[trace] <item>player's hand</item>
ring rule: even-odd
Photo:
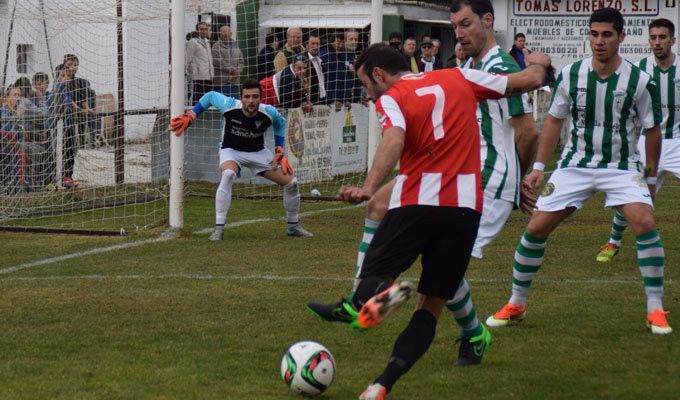
[[[529,54],[525,54],[525,62],[527,66],[534,65],[538,65],[544,67],[546,70],[551,64],[551,59],[547,54],[539,52],[533,52]]]
[[[364,201],[370,200],[373,194],[363,188],[355,187],[342,186],[339,190],[336,196],[337,200],[348,202],[354,204],[360,203]]]
[[[521,211],[526,214],[532,214],[536,204],[536,194],[529,183],[523,180],[520,187],[520,204],[519,206]]]
[[[544,172],[540,170],[532,170],[524,179],[523,184],[526,183],[531,190],[535,193],[537,192],[543,182],[544,176]]]
[[[180,115],[173,117],[170,124],[170,130],[174,132],[177,137],[181,136],[184,131],[191,125],[196,118],[196,114],[193,110],[189,110],[184,113]]]
[[[275,148],[274,160],[277,164],[281,166],[283,173],[289,175],[293,175],[294,171],[292,167],[287,160],[285,156],[283,151],[283,147],[277,145]]]

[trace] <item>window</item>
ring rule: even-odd
[[[16,51],[16,67],[17,73],[24,74],[29,74],[29,68],[33,63],[33,46],[29,44],[17,44]]]

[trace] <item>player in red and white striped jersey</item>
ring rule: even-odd
[[[421,296],[411,321],[397,341],[386,369],[362,395],[364,399],[382,399],[393,385],[427,350],[433,338],[437,321],[447,299],[452,297],[465,272],[476,235],[482,206],[480,175],[479,129],[476,119],[477,101],[540,86],[549,59],[545,55],[542,63],[512,76],[494,75],[475,70],[441,70],[423,74],[411,74],[399,53],[384,44],[376,44],[364,51],[355,66],[359,78],[376,104],[383,128],[383,138],[363,187],[343,187],[338,194],[339,199],[351,202],[369,200],[400,161],[400,169],[392,193],[388,212],[376,231],[363,263],[361,281],[353,298],[355,317],[351,324],[363,328],[375,325],[392,312],[407,298],[411,289],[408,282],[391,285],[393,279],[409,268],[418,256],[422,256],[423,269],[418,289]]]

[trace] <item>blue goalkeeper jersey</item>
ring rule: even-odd
[[[211,91],[202,96],[193,109],[197,116],[211,106],[217,109],[222,115],[221,129],[223,134],[219,149],[230,148],[240,151],[249,152],[256,152],[264,149],[264,134],[271,125],[274,131],[276,146],[283,146],[285,136],[286,120],[274,106],[260,104],[258,112],[252,117],[246,116],[243,112],[241,101],[214,91]]]

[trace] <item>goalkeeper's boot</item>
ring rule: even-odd
[[[331,304],[325,304],[313,302],[308,302],[306,305],[306,310],[315,316],[325,321],[334,322],[340,322],[352,325],[357,318],[358,314],[351,302],[343,298],[341,301]]]
[[[211,241],[219,241],[223,240],[224,235],[224,231],[223,227],[216,227],[214,231],[211,235],[209,239]]]
[[[619,247],[612,243],[608,243],[603,245],[600,251],[596,257],[596,261],[601,262],[608,262],[612,260],[615,255],[619,252]]]
[[[294,226],[286,228],[285,233],[287,236],[294,237],[313,237],[314,235],[310,232],[306,230],[300,225],[299,224]]]
[[[493,315],[487,318],[486,324],[491,327],[501,327],[506,326],[514,322],[521,322],[525,317],[526,309],[526,305],[520,306],[510,303],[508,303],[502,308]]]
[[[665,316],[670,313],[667,311],[663,311],[658,309],[648,314],[647,319],[647,326],[652,334],[664,335],[672,333],[672,329],[669,325]]]
[[[378,324],[387,317],[393,313],[409,298],[411,293],[414,289],[414,284],[406,280],[392,285],[391,287],[369,299],[362,307],[357,318],[357,323],[360,328],[364,329],[372,327]]]
[[[492,342],[492,337],[489,331],[484,324],[480,323],[483,332],[478,335],[470,337],[463,337],[457,340],[461,342],[460,346],[458,358],[455,363],[456,366],[464,366],[480,364],[482,361],[483,356],[489,349]]]
[[[375,383],[368,386],[360,396],[358,400],[385,400],[387,395],[387,389],[383,386],[378,383]]]

